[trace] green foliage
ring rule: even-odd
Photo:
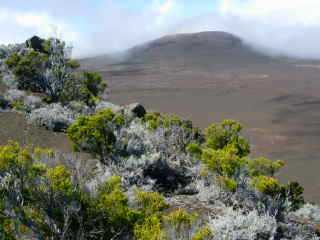
[[[214,150],[210,148],[205,148],[203,151],[201,159],[203,163],[205,163],[211,171],[215,172],[222,176],[226,176],[231,177],[237,174],[244,165],[245,161],[237,155],[237,151],[234,146],[230,145],[222,149]]]
[[[106,163],[113,150],[113,146],[116,141],[116,138],[114,134],[115,130],[120,128],[125,122],[123,115],[113,113],[111,109],[107,109],[99,112],[94,115],[90,116],[84,116],[80,117],[68,128],[67,133],[69,138],[73,143],[73,145],[76,151],[83,150],[88,152],[100,158],[100,160]]]
[[[134,235],[137,240],[162,240],[166,239],[165,237],[165,233],[162,228],[161,224],[161,220],[156,215],[152,215],[148,217],[140,224],[137,224],[134,228]]]
[[[197,143],[190,143],[187,147],[187,151],[192,155],[198,158],[200,158],[202,153],[202,151],[201,146]]]
[[[29,90],[33,92],[38,92],[46,94],[46,101],[51,102],[59,101],[67,104],[70,101],[82,101],[91,107],[99,100],[99,96],[105,89],[108,86],[98,73],[92,72],[73,73],[71,72],[81,66],[77,60],[66,58],[67,52],[66,44],[62,40],[52,38],[47,40],[39,39],[39,45],[42,40],[42,47],[37,46],[37,49],[32,48],[31,43],[29,43],[29,49],[22,53],[13,52],[6,60],[6,64],[16,77],[18,88],[24,90]]]
[[[291,182],[287,185],[286,185],[284,190],[286,194],[286,196],[290,202],[291,204],[290,209],[291,211],[295,211],[297,210],[305,204],[304,197],[303,198],[304,189],[299,183],[295,182]]]
[[[47,171],[47,177],[49,181],[50,186],[54,192],[61,192],[65,194],[65,195],[69,195],[72,193],[73,189],[73,185],[71,181],[71,175],[70,173],[64,166],[60,165],[53,168],[49,168]]]
[[[129,226],[134,215],[128,206],[128,199],[126,195],[122,192],[121,187],[121,179],[118,177],[113,177],[105,183],[105,185],[100,188],[97,200],[97,205],[98,209],[104,213],[107,218],[108,223],[116,228],[120,229],[124,226]]]
[[[192,122],[187,120],[183,120],[176,115],[164,114],[162,114],[158,112],[148,112],[144,117],[144,121],[146,122],[147,126],[150,130],[155,130],[160,127],[162,127],[166,129],[169,129],[175,126],[180,127],[181,127],[186,131],[187,131],[191,134],[193,131],[193,126]]]
[[[37,92],[45,91],[45,87],[42,83],[46,66],[47,65],[48,57],[46,54],[41,53],[34,50],[28,50],[25,54],[21,55],[14,53],[8,57],[5,63],[14,74],[16,76],[19,89],[28,90],[32,91]]]
[[[253,160],[249,160],[248,163],[248,167],[250,176],[257,176],[261,175],[272,176],[284,166],[284,162],[279,160],[280,161],[273,161],[266,158],[261,157]]]
[[[209,148],[216,150],[225,148],[229,145],[233,145],[237,151],[237,155],[241,157],[247,156],[250,152],[250,148],[248,142],[241,136],[242,126],[235,121],[231,120],[225,120],[219,125],[213,124],[208,127],[205,131],[206,145]]]
[[[232,192],[236,191],[238,183],[237,185],[237,182],[233,179],[228,177],[222,176],[221,175],[218,179],[221,186],[222,186],[229,191]]]
[[[282,187],[278,180],[272,177],[264,176],[257,176],[259,177],[254,177],[252,180],[252,185],[259,191],[263,193],[272,197],[274,197],[280,194],[282,189]]]
[[[75,239],[79,236],[83,239],[111,239],[122,234],[126,236],[134,235],[136,239],[146,240],[145,239],[163,240],[167,237],[165,226],[171,228],[176,236],[191,238],[193,226],[197,219],[197,216],[180,209],[165,215],[165,210],[169,207],[164,199],[159,193],[136,190],[134,206],[130,206],[127,195],[123,191],[121,185],[121,178],[117,176],[110,177],[106,182],[99,186],[96,194],[92,195],[87,194],[79,183],[74,181],[72,174],[66,167],[61,165],[49,167],[39,161],[44,158],[56,157],[52,150],[39,148],[24,148],[13,142],[0,147],[0,177],[7,176],[0,186],[0,234],[9,240],[22,239],[31,235],[38,239]],[[195,240],[207,239],[209,235],[208,229],[203,228],[194,235]]]
[[[76,60],[74,59],[70,59],[66,62],[66,66],[71,68],[72,69],[76,69],[80,67],[80,63]]]
[[[169,226],[167,227],[172,228],[174,236],[173,239],[190,239],[191,237],[193,224],[194,225],[198,219],[198,216],[195,214],[189,213],[186,211],[182,209],[178,209],[173,211],[167,215],[164,216],[164,222]]]
[[[145,121],[149,129],[154,130],[160,127],[161,121],[161,114],[157,112],[147,112],[144,117],[144,121]]]
[[[168,205],[165,200],[164,197],[157,192],[144,192],[140,190],[136,190],[135,193],[135,201],[139,210],[141,210],[146,216],[160,212],[168,208]]]
[[[200,228],[194,235],[192,238],[192,240],[209,240],[213,238],[214,236],[213,232],[212,231],[208,226],[203,226],[205,227]]]
[[[89,106],[94,106],[98,100],[100,100],[99,96],[103,93],[107,86],[106,82],[102,78],[98,73],[92,72],[85,72],[81,73],[76,73],[70,74],[69,78],[66,82],[63,90],[60,97],[60,102],[67,103],[71,101],[79,101],[83,102]]]

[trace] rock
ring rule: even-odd
[[[145,116],[146,112],[145,108],[140,104],[138,103],[133,103],[126,106],[126,108],[131,114],[132,112],[134,116],[139,118],[143,118]]]
[[[42,101],[42,99],[40,97],[32,95],[29,95],[24,98],[23,102],[25,106],[28,110],[29,111],[31,111],[38,108],[42,107],[45,104]]]
[[[85,115],[90,115],[94,113],[94,109],[91,108],[84,103],[79,101],[72,101],[68,103],[68,107],[74,112],[78,114]]]
[[[31,48],[37,51],[41,52],[46,53],[45,48],[44,50],[44,46],[45,40],[37,36],[33,36],[33,37],[27,40],[26,42],[26,46],[29,48]]]
[[[163,160],[159,160],[147,166],[146,166],[143,172],[144,177],[150,177],[150,178],[155,180],[155,186],[159,192],[173,192],[185,187],[191,183],[192,179],[192,177],[190,173],[187,169],[180,167],[182,168],[176,168],[169,165],[167,161]]]
[[[110,109],[114,112],[118,112],[118,111],[122,110],[122,107],[118,105],[116,105],[110,102],[104,101],[102,101],[98,103],[96,107],[96,111],[98,111],[109,108]]]
[[[34,110],[29,115],[29,121],[34,124],[38,126],[42,126],[48,128],[46,129],[54,131],[59,132],[64,132],[68,127],[76,118],[76,114],[69,109],[65,107],[61,106],[61,104],[50,104],[48,106]]]
[[[12,103],[13,102],[19,101],[23,102],[26,96],[26,93],[23,91],[15,89],[9,89],[6,93],[5,95],[5,99],[10,102]]]
[[[10,108],[10,104],[9,101],[8,101],[2,96],[0,96],[0,108],[5,110],[6,109]]]

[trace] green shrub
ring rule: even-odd
[[[140,224],[136,224],[134,228],[134,235],[137,240],[166,240],[165,233],[163,230],[161,225],[161,221],[158,216],[154,215],[152,215],[148,217]]]
[[[60,101],[64,103],[67,103],[71,101],[84,101],[87,105],[92,106],[99,100],[99,95],[104,91],[107,86],[100,75],[94,72],[73,73],[71,72],[80,66],[79,62],[73,59],[67,58],[67,50],[65,42],[52,38],[47,40],[39,39],[39,45],[42,40],[42,46],[36,46],[36,49],[32,48],[31,43],[29,43],[30,47],[27,51],[20,53],[15,52],[8,57],[5,63],[15,76],[17,81],[18,88],[24,90],[29,90],[33,92],[40,92],[46,94],[46,100],[49,102],[55,102]]]
[[[140,210],[147,216],[151,214],[155,214],[160,212],[168,208],[168,205],[165,200],[164,197],[157,192],[144,192],[140,190],[136,190],[135,193],[135,201],[139,210]]]
[[[249,160],[248,163],[248,167],[250,176],[257,176],[261,175],[272,176],[284,166],[284,162],[279,160],[280,161],[273,161],[266,158],[261,157],[253,160]]]
[[[76,69],[80,67],[80,64],[77,60],[73,59],[68,59],[67,63],[66,61],[66,66],[71,68],[72,69]]]
[[[201,146],[197,143],[190,143],[187,147],[187,151],[192,155],[193,155],[198,158],[200,158],[202,153],[202,151]]]
[[[291,205],[290,208],[291,211],[295,211],[302,207],[304,204],[305,203],[303,195],[304,191],[304,189],[299,183],[295,182],[290,182],[289,184],[285,186],[284,191],[286,195],[285,196],[289,201]]]
[[[229,145],[233,145],[237,151],[237,155],[241,157],[247,156],[250,152],[249,143],[241,136],[242,126],[235,121],[231,120],[225,120],[219,125],[213,124],[208,127],[205,131],[206,145],[207,147],[215,150],[222,149]]]
[[[190,239],[192,233],[192,229],[193,225],[197,222],[198,218],[199,217],[195,214],[189,213],[186,211],[182,209],[177,209],[164,216],[164,221],[170,229],[171,227],[175,236],[173,239]]]
[[[92,72],[86,72],[82,73],[75,73],[71,74],[69,78],[66,82],[63,90],[60,97],[60,102],[67,103],[71,101],[79,101],[83,102],[89,106],[95,106],[98,101],[100,100],[99,96],[103,93],[107,86],[106,82],[102,78],[98,73]]]
[[[228,177],[222,176],[221,175],[218,179],[221,186],[225,188],[227,190],[231,192],[235,192],[237,188],[238,183],[233,179]]]
[[[272,177],[264,176],[257,176],[259,177],[254,177],[252,180],[252,185],[259,191],[263,193],[272,197],[274,197],[280,194],[282,189],[282,187],[277,179],[276,179]]]
[[[237,155],[237,151],[235,147],[231,145],[230,145],[226,147],[225,148],[216,150],[209,148],[205,148],[202,153],[201,160],[204,163],[208,166],[208,169],[219,174],[220,176],[224,176],[231,177],[235,176],[245,164],[245,160],[241,158]]]
[[[47,171],[47,177],[49,181],[50,186],[54,192],[61,192],[65,194],[65,195],[69,195],[72,193],[73,189],[73,185],[71,181],[71,175],[70,173],[64,166],[60,165],[53,168],[49,168]]]
[[[98,201],[97,205],[98,209],[104,213],[107,218],[108,224],[115,227],[119,229],[124,226],[131,224],[131,218],[132,216],[130,208],[128,206],[128,200],[127,196],[123,192],[119,182],[121,178],[114,177],[105,183],[106,186],[101,186],[98,196]]]
[[[43,54],[34,50],[28,50],[24,55],[20,55],[15,53],[8,57],[5,63],[8,67],[13,72],[17,79],[17,84],[19,89],[25,90],[29,90],[35,92],[45,92],[45,86],[43,81],[45,70],[47,65],[48,57],[46,54]]]
[[[101,161],[107,163],[109,158],[114,150],[113,147],[116,141],[116,137],[114,133],[115,130],[120,128],[125,122],[123,115],[113,113],[111,109],[105,109],[91,116],[84,116],[80,117],[68,128],[67,133],[69,138],[73,143],[74,149],[77,151],[83,150],[88,152],[100,158]]]
[[[144,117],[144,121],[145,121],[149,129],[154,130],[160,127],[161,123],[161,114],[157,112],[147,112]]]
[[[208,226],[205,226],[201,228],[193,235],[192,240],[209,240],[213,238],[214,236],[213,232],[212,231]]]

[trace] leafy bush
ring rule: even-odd
[[[189,213],[186,211],[182,209],[177,209],[168,214],[168,215],[164,216],[164,220],[166,224],[167,223],[169,228],[173,228],[171,229],[173,230],[169,231],[172,238],[173,239],[191,239],[192,233],[192,228],[198,219],[198,216],[194,214]]]
[[[250,153],[250,149],[249,144],[241,135],[242,127],[240,124],[235,121],[231,120],[225,120],[220,125],[214,124],[210,125],[205,131],[206,145],[207,147],[215,150],[222,149],[229,145],[233,145],[237,151],[236,154],[242,157],[246,156]]]
[[[140,190],[136,190],[135,195],[135,201],[139,210],[141,210],[146,216],[160,212],[168,208],[168,205],[165,200],[163,196],[156,192],[144,192]]]
[[[202,157],[201,158],[202,162],[206,164],[210,170],[215,172],[222,176],[226,176],[231,177],[235,176],[240,170],[243,165],[244,165],[245,161],[237,155],[237,151],[234,146],[230,145],[222,149],[216,150],[209,148],[207,148],[203,149]]]
[[[24,90],[29,90],[35,92],[45,92],[44,74],[47,64],[48,56],[42,53],[38,52],[34,50],[29,50],[23,56],[17,53],[13,53],[12,55],[7,58],[6,63],[10,70],[12,70],[14,74],[17,78],[18,88]]]
[[[238,183],[234,179],[224,176],[220,176],[218,179],[218,181],[222,187],[223,186],[226,189],[231,192],[235,192],[237,188]]]
[[[252,176],[257,176],[261,175],[272,176],[284,166],[284,162],[282,161],[273,161],[266,158],[256,158],[258,159],[250,160],[248,162],[249,174]]]
[[[136,225],[134,229],[134,235],[137,240],[164,240],[166,239],[164,230],[162,228],[161,222],[160,218],[154,215],[152,215],[148,217],[141,223]]]
[[[76,151],[83,150],[88,152],[94,155],[99,157],[101,161],[107,163],[108,159],[111,155],[113,151],[113,146],[116,141],[116,137],[114,133],[115,130],[120,128],[125,122],[123,115],[113,113],[111,109],[107,109],[99,112],[94,115],[90,116],[84,116],[80,117],[68,128],[67,132],[68,136],[73,143],[74,148]]]
[[[105,82],[99,74],[94,72],[84,72],[82,73],[74,73],[70,75],[70,77],[66,83],[64,88],[61,94],[60,101],[64,103],[67,103],[71,101],[81,101],[90,106],[94,106],[99,99],[99,95],[104,91],[107,86]]]
[[[208,240],[212,239],[214,235],[212,230],[211,230],[209,226],[205,226],[201,228],[193,235],[192,240]]]
[[[287,185],[286,185],[284,190],[286,194],[286,196],[288,200],[291,204],[290,209],[291,211],[295,211],[302,207],[305,203],[303,195],[304,191],[304,189],[299,183],[295,182],[291,182]]]
[[[259,191],[263,193],[271,196],[274,197],[280,194],[282,189],[280,184],[278,180],[272,177],[264,176],[257,176],[259,177],[254,177],[252,180],[252,185]]]
[[[197,158],[200,158],[202,153],[202,151],[201,146],[197,143],[191,143],[187,146],[187,150],[189,153]]]
[[[39,92],[47,95],[46,101],[51,102],[55,102],[60,101],[66,103],[73,100],[82,101],[91,106],[95,104],[99,95],[103,92],[106,87],[106,85],[99,74],[92,72],[76,73],[72,73],[74,69],[78,68],[81,65],[77,61],[68,57],[71,53],[64,42],[58,39],[53,38],[46,40],[35,37],[29,40],[32,42],[27,42],[28,49],[21,53],[16,52],[10,55],[6,60],[6,64],[16,77],[18,88],[24,90],[29,90],[33,92]]]

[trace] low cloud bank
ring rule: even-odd
[[[216,4],[208,5],[207,13],[193,13],[192,16],[185,14],[189,4],[182,0],[149,1],[152,3],[138,9],[130,9],[116,1],[108,0],[103,1],[98,7],[90,7],[91,5],[83,0],[77,6],[76,11],[63,12],[59,15],[54,13],[54,4],[47,9],[23,10],[0,7],[0,25],[2,32],[0,39],[0,43],[20,42],[34,34],[38,34],[42,36],[48,36],[54,32],[74,44],[74,56],[79,57],[92,56],[112,52],[121,51],[134,46],[168,34],[197,32],[202,31],[224,31],[232,33],[240,37],[252,45],[269,54],[281,54],[295,57],[320,59],[320,49],[319,45],[320,35],[320,1],[316,0],[268,0],[221,0]],[[71,0],[64,9],[72,9],[72,5],[77,3]]]

